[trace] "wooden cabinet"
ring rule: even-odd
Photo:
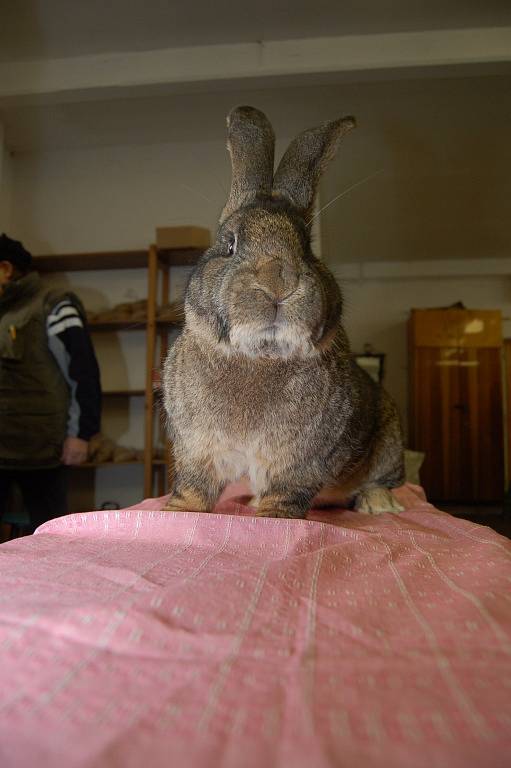
[[[504,471],[501,316],[499,311],[450,309],[446,310],[412,310],[409,326],[410,362],[410,398],[409,441],[412,448],[426,453],[420,478],[431,500],[490,503],[502,501],[504,490]]]

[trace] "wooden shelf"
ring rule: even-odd
[[[128,269],[145,268],[148,264],[148,250],[134,250],[132,251],[122,251],[64,254],[53,254],[33,256],[33,262],[34,268],[41,273],[51,272],[120,269]],[[166,266],[194,266],[204,251],[196,248],[185,248],[183,249],[159,249],[157,253],[160,264]]]
[[[158,327],[165,328],[174,328],[179,329],[183,327],[184,323],[176,321],[164,320],[157,319],[156,323]]]
[[[118,462],[109,461],[107,462],[87,462],[77,465],[70,465],[71,469],[76,469],[110,467],[130,465],[143,465],[144,463],[143,459],[138,460],[134,460]],[[168,462],[164,459],[153,459],[151,464],[158,466],[165,466]]]
[[[96,332],[134,331],[145,331],[147,327],[147,323],[144,319],[143,321],[115,321],[101,322],[89,321],[88,326],[89,330]],[[171,328],[173,327],[177,329],[181,328],[183,324],[165,320],[157,320],[156,325],[161,328]]]
[[[49,255],[33,256],[33,265],[35,269],[41,272],[98,270],[113,269],[130,269],[147,267],[149,253],[145,250],[137,250],[133,251],[123,251],[88,253]]]
[[[127,389],[119,390],[103,390],[102,393],[103,396],[112,397],[134,397],[145,396],[145,389],[135,389],[131,390]]]
[[[185,249],[158,249],[157,252],[159,262],[166,266],[194,266],[205,251],[203,249],[191,248]]]
[[[147,326],[146,320],[142,321],[118,321],[98,322],[92,321],[88,322],[88,327],[90,331],[98,332],[105,331],[103,332],[128,331],[145,331]]]
[[[144,463],[143,458],[138,460],[134,460],[114,462],[113,461],[101,462],[85,462],[81,464],[77,465],[69,465],[73,469],[83,469],[92,468],[111,467],[131,465],[143,465]]]

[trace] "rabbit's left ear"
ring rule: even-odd
[[[274,164],[274,132],[268,119],[261,111],[249,106],[240,106],[232,110],[227,118],[228,134],[227,146],[231,156],[232,176],[230,195],[220,218],[220,224],[224,221],[235,211],[255,199],[258,194],[270,196],[272,183]]]
[[[355,127],[356,123],[354,117],[345,117],[334,121],[325,123],[315,128],[309,129],[300,134],[289,146],[282,159],[276,172],[273,184],[273,194],[281,195],[288,199],[299,211],[303,218],[307,221],[312,215],[314,201],[320,177],[329,161],[334,157],[341,139],[346,133]]]

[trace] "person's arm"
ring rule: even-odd
[[[100,431],[101,403],[101,391],[99,370],[92,343],[79,310],[69,297],[52,307],[47,319],[47,331],[49,347],[70,389],[70,402],[67,435],[63,448],[62,461],[66,464],[79,464],[86,461],[88,444],[91,437]]]

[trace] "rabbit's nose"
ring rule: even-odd
[[[299,276],[295,268],[289,263],[273,259],[260,263],[256,270],[256,288],[260,290],[268,296],[276,305],[288,299],[296,290],[299,282]]]

